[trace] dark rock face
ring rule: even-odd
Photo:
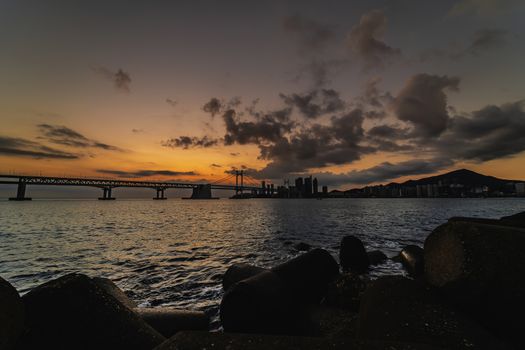
[[[172,308],[138,308],[134,310],[143,320],[165,337],[168,338],[180,331],[187,330],[200,330],[204,331],[209,330],[209,318],[204,312],[180,310]]]
[[[525,228],[525,212],[522,212],[517,214],[509,216],[503,217],[500,220],[505,224],[511,224],[517,227]]]
[[[451,349],[508,349],[480,326],[448,306],[430,287],[423,284],[423,282],[400,277],[382,277],[373,282],[365,292],[362,298],[359,322],[358,337],[362,339],[371,339],[426,344]]]
[[[399,255],[400,261],[407,271],[412,277],[421,277],[424,273],[424,252],[423,248],[413,245],[408,245],[403,248]]]
[[[522,335],[525,331],[525,323],[516,320],[521,320],[525,311],[525,264],[523,264],[523,248],[525,244],[525,229],[515,227],[494,225],[462,221],[451,221],[434,230],[425,240],[425,278],[431,284],[437,287],[455,304],[503,339],[510,339],[516,344],[522,344]]]
[[[352,236],[345,236],[342,240],[340,247],[340,264],[343,270],[344,271],[348,271],[359,274],[367,271],[369,264],[368,256],[362,242],[359,238]]]
[[[81,274],[70,274],[40,285],[22,297],[26,310],[26,322],[27,332],[23,335],[20,349],[62,349],[66,348],[85,349],[151,349],[166,339],[147,324],[137,315],[106,291],[90,278]]]
[[[234,264],[228,268],[226,272],[223,277],[222,281],[223,289],[226,291],[233,285],[238,282],[243,280],[254,276],[264,271],[267,271],[267,269],[247,264]]]
[[[384,253],[378,250],[374,250],[374,251],[367,252],[367,254],[370,266],[371,265],[379,265],[385,262],[388,258]]]
[[[254,334],[191,332],[181,332],[156,348],[155,350],[201,350],[205,349],[224,350],[309,350],[348,350],[352,349],[361,350],[382,350],[386,349],[399,350],[437,350],[442,348],[421,344],[395,342],[373,341],[358,341],[347,338],[323,338],[309,337],[277,336]]]
[[[110,279],[98,277],[95,277],[91,279],[101,288],[107,293],[111,295],[124,305],[130,309],[136,308],[138,305],[133,301],[112,281]]]
[[[8,282],[0,277],[0,349],[7,349],[5,350],[13,349],[17,341],[23,330],[24,318],[24,306],[18,293],[14,287]]]
[[[266,271],[237,283],[224,294],[220,307],[220,316],[224,330],[230,332],[281,334],[291,333],[296,334],[301,332],[297,320],[301,318],[298,314],[298,308],[293,302],[291,293],[280,278],[274,272]]]
[[[329,284],[339,273],[338,265],[328,252],[320,249],[315,249],[278,266],[270,270],[264,271],[252,277],[241,281],[231,287],[225,294],[222,300],[220,308],[221,321],[225,330],[232,332],[279,334],[303,334],[309,326],[305,306],[311,304],[319,304],[325,293]]]
[[[332,256],[326,250],[320,249],[314,249],[271,269],[283,282],[293,295],[294,299],[298,302],[303,303],[311,303],[318,304],[321,300],[326,292],[328,284],[336,278],[339,274],[339,266]]]

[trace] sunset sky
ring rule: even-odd
[[[231,168],[244,169],[253,177],[278,183],[310,172],[332,188],[345,188],[422,177],[462,167],[502,178],[525,179],[525,2],[520,0],[455,0],[433,1],[410,0],[354,1],[24,1],[0,1],[0,173],[9,173],[202,181],[222,178]]]

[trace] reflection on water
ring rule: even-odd
[[[22,293],[43,282],[65,273],[79,271],[90,275],[109,277],[125,290],[141,305],[167,305],[190,309],[207,310],[214,315],[221,296],[221,275],[232,263],[243,262],[269,267],[297,255],[293,245],[301,242],[328,249],[336,256],[337,246],[343,234],[358,235],[369,249],[379,249],[392,257],[405,244],[421,244],[430,231],[451,216],[498,217],[525,210],[525,199],[346,199],[312,200],[253,199],[248,200],[190,201],[175,200],[161,201],[58,201],[0,202],[0,275],[15,285]],[[375,270],[374,275],[400,271],[400,265],[390,263]]]

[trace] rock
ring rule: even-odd
[[[66,348],[89,349],[151,349],[163,342],[165,338],[147,324],[136,314],[114,297],[103,289],[92,279],[82,274],[73,273],[45,283],[37,287],[22,297],[26,311],[26,325],[28,329],[22,340],[20,348],[25,349],[62,349]]]
[[[451,349],[504,349],[508,348],[477,324],[449,306],[428,286],[421,281],[413,280],[398,276],[394,276],[380,278],[372,283],[365,292],[362,299],[359,320],[358,335],[359,339],[368,339],[425,344]]]
[[[509,216],[505,216],[500,219],[503,224],[508,224],[523,228],[525,228],[525,212],[520,213]]]
[[[309,244],[302,242],[295,244],[294,247],[297,251],[308,251],[312,248],[311,247]]]
[[[317,248],[310,251],[275,267],[271,269],[283,282],[291,292],[295,301],[301,303],[309,303],[318,304],[324,296],[328,286],[339,274],[339,266],[333,257],[325,250]]]
[[[247,278],[257,275],[257,274],[268,270],[263,268],[247,264],[234,264],[228,268],[222,279],[222,284],[225,291],[229,289],[233,285],[238,282]]]
[[[400,261],[409,274],[413,277],[421,277],[424,273],[424,253],[423,248],[419,247],[415,245],[406,245],[402,250],[399,255]]]
[[[308,337],[286,336],[276,336],[256,334],[223,333],[215,332],[193,332],[180,332],[156,348],[154,350],[202,350],[206,349],[221,350],[318,350],[382,350],[386,349],[395,350],[435,350],[443,348],[430,346],[422,344],[414,344],[394,342],[368,341],[358,341],[347,338],[330,338]]]
[[[294,302],[292,295],[280,277],[271,271],[265,271],[247,279],[242,280],[227,290],[222,299],[220,306],[220,317],[224,330],[228,332],[275,334],[300,334],[304,328],[304,317],[298,313],[298,308]]]
[[[234,332],[275,334],[304,334],[308,326],[308,322],[305,305],[318,304],[325,295],[328,285],[339,273],[337,264],[327,251],[320,249],[315,249],[289,261],[237,283],[227,290],[223,297],[220,307],[220,316],[225,331]]]
[[[357,333],[357,328],[358,314],[355,312],[337,307],[332,307],[324,305],[319,306],[310,307],[308,314],[310,325],[309,335],[321,337],[340,338],[355,338]]]
[[[162,307],[164,308],[138,308],[134,310],[143,320],[165,337],[168,338],[180,331],[187,330],[209,330],[209,318],[204,312],[179,310],[174,308]]]
[[[516,344],[521,344],[525,328],[525,323],[512,321],[522,318],[525,311],[525,266],[523,262],[523,247],[525,247],[525,229],[515,227],[492,225],[462,221],[451,221],[435,229],[425,240],[425,278],[431,284],[439,288],[455,304],[503,339],[510,339]]]
[[[111,280],[106,278],[95,277],[91,279],[101,288],[107,293],[111,295],[124,305],[130,309],[135,309],[138,305],[133,301]]]
[[[367,252],[367,254],[370,266],[371,265],[378,265],[383,263],[388,259],[386,255],[382,252],[378,250],[374,250],[374,251]]]
[[[370,282],[368,278],[362,275],[343,274],[330,284],[323,303],[325,305],[354,312],[358,312],[361,298],[369,283]]]
[[[23,330],[24,322],[24,306],[18,293],[14,287],[8,282],[0,277],[0,349],[14,349],[16,343]]]
[[[343,270],[344,271],[348,271],[359,274],[364,273],[368,270],[369,262],[367,254],[363,244],[361,240],[356,237],[352,236],[345,236],[342,240],[340,247],[340,264]]]

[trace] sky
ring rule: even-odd
[[[509,179],[525,179],[525,23],[525,2],[519,0],[247,1],[85,1],[1,1],[0,11],[0,173],[203,182],[221,179],[233,169],[243,169],[252,178],[280,184],[285,180],[312,173],[331,188],[346,188],[418,178],[461,168]]]

